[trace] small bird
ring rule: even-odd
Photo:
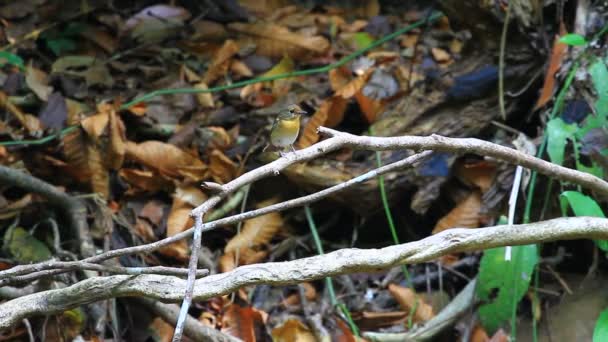
[[[272,126],[270,133],[269,145],[264,148],[264,150],[270,146],[277,148],[282,156],[284,151],[288,147],[295,152],[293,145],[298,136],[300,128],[300,116],[307,113],[299,106],[295,104],[290,105],[279,113]]]

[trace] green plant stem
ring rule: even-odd
[[[509,2],[507,6],[506,12],[504,20],[503,29],[501,35],[500,45],[498,77],[498,91],[499,107],[501,116],[504,122],[506,119],[506,114],[504,96],[504,70],[505,62],[504,64],[507,35],[510,18],[511,8],[511,3]]]
[[[550,115],[550,119],[553,119],[561,109],[563,105],[567,91],[572,83],[572,82],[580,64],[577,60],[572,67],[565,81],[564,86],[560,90],[556,99],[555,104]],[[533,202],[532,199],[534,195],[537,177],[537,172],[532,171],[530,182],[528,189],[526,203],[523,220],[523,223],[529,223],[530,221],[531,207]],[[545,150],[547,143],[547,135],[543,131],[543,139],[535,157],[541,158]]]
[[[188,88],[162,89],[151,92],[122,105],[120,109],[125,109],[141,102],[147,101],[157,96],[171,94],[208,93],[232,89],[241,87],[256,83],[265,82],[281,79],[327,72],[331,70],[342,66],[350,62],[356,58],[377,47],[413,29],[417,28],[426,23],[435,21],[444,15],[440,12],[436,12],[427,19],[418,21],[381,38],[375,41],[367,47],[356,51],[346,56],[334,63],[321,67],[302,70],[265,77],[261,77],[216,87],[206,89]]]
[[[256,83],[265,82],[293,77],[309,75],[319,73],[323,73],[342,66],[371,50],[405,33],[421,26],[435,21],[444,15],[440,12],[435,12],[428,17],[398,30],[375,41],[367,47],[356,51],[346,56],[334,63],[321,67],[302,70],[265,77],[259,77],[248,80],[210,88],[206,89],[188,88],[177,88],[161,89],[147,93],[120,106],[121,110],[127,109],[139,103],[148,101],[157,96],[175,94],[212,93],[237,88]],[[66,128],[60,132],[38,140],[27,140],[0,142],[0,146],[31,145],[36,145],[45,143],[52,140],[56,137],[61,136],[75,129],[78,125],[74,125]]]
[[[337,299],[334,288],[332,280],[330,277],[326,277],[325,280],[328,291],[330,298],[331,303],[333,307],[337,307],[345,316],[351,329],[356,336],[359,336],[359,330],[352,319],[350,313],[344,304],[340,304]],[[319,255],[323,255],[324,252],[320,237],[310,208],[309,205],[305,205],[305,214],[313,239],[316,248]]]

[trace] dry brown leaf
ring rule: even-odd
[[[403,36],[400,40],[400,45],[405,48],[411,48],[415,47],[417,42],[419,38],[419,34],[415,33],[411,33],[413,34],[407,34]]]
[[[317,292],[314,286],[310,282],[306,282],[298,285],[304,287],[304,295],[307,300],[312,301],[316,300],[317,296]],[[290,295],[284,299],[280,304],[286,307],[300,304],[300,296],[298,292],[298,294],[294,293],[295,294]]]
[[[126,150],[126,130],[124,124],[113,106],[109,110],[109,135],[110,145],[107,150],[106,163],[110,169],[117,170],[122,166]]]
[[[336,92],[345,87],[351,80],[351,74],[348,68],[341,66],[343,67],[333,69],[329,71],[329,81],[332,91]]]
[[[253,24],[243,23],[234,23],[228,24],[229,29],[233,30],[254,40],[257,48],[256,53],[260,55],[277,58],[287,55],[296,59],[302,59],[312,55],[319,55],[324,53],[329,49],[330,45],[328,40],[321,36],[315,36],[309,37],[296,33],[290,31],[286,28],[269,22],[258,22]]]
[[[431,50],[432,55],[435,61],[439,63],[445,63],[450,62],[451,58],[450,54],[446,51],[440,48],[433,47]]]
[[[346,99],[352,98],[354,96],[363,88],[369,79],[373,72],[375,68],[368,68],[363,74],[350,81],[341,88],[335,92],[335,96],[340,96]],[[334,82],[338,83],[337,81]]]
[[[377,100],[363,95],[362,91],[360,91],[355,94],[355,97],[364,116],[368,123],[372,124],[376,120],[378,115],[384,110],[385,102],[381,100]]]
[[[101,194],[103,198],[108,199],[110,191],[109,186],[109,173],[105,165],[104,159],[101,153],[96,145],[90,142],[87,146],[87,166],[91,172],[91,177],[90,181],[91,187],[94,193]]]
[[[103,112],[99,112],[99,113],[89,116],[81,121],[81,125],[84,130],[88,135],[90,137],[96,141],[98,141],[99,137],[103,134],[108,124],[109,120],[109,116]]]
[[[173,197],[173,201],[171,209],[167,219],[167,230],[166,235],[169,237],[182,232],[192,227],[194,223],[190,215],[191,210],[206,200],[207,196],[195,185],[180,185],[175,190]],[[184,261],[188,259],[188,245],[185,239],[162,248],[160,252],[165,255],[171,257]]]
[[[141,191],[152,192],[156,192],[164,189],[168,189],[171,185],[170,182],[158,176],[155,172],[148,170],[144,170],[125,168],[121,168],[118,173],[121,178],[125,180],[128,184],[132,185],[136,188],[127,190],[127,194],[132,195]]]
[[[201,107],[206,108],[214,108],[215,104],[213,99],[213,95],[211,93],[207,92],[208,93],[197,93],[196,96],[198,102]],[[204,82],[200,82],[196,84],[195,83],[194,88],[199,89],[205,90],[209,88],[208,87]]]
[[[202,81],[204,83],[207,85],[211,84],[220,77],[226,74],[227,71],[230,66],[230,62],[239,49],[238,45],[235,41],[231,40],[226,40],[220,50],[216,52],[212,61],[208,67],[207,71]]]
[[[0,107],[4,108],[8,111],[12,113],[26,130],[27,130],[29,134],[34,135],[38,132],[42,132],[44,129],[42,124],[38,118],[24,112],[17,106],[8,100],[8,96],[4,92],[0,91]]]
[[[375,312],[363,311],[361,312],[353,313],[353,319],[357,325],[361,330],[376,330],[381,328],[386,327],[394,326],[398,324],[403,324],[407,320],[408,313],[403,311],[387,312]]]
[[[241,77],[236,77],[234,78],[247,77],[253,77],[254,75],[253,71],[249,68],[246,64],[239,60],[233,60],[230,66],[230,70],[235,76],[239,76]]]
[[[31,62],[26,66],[26,71],[25,80],[29,88],[37,95],[40,100],[47,102],[49,95],[53,92],[53,87],[48,85],[49,81],[48,75],[44,72],[32,66]]]
[[[278,213],[274,212],[245,221],[241,233],[233,237],[227,244],[224,250],[225,255],[232,255],[233,259],[238,253],[239,260],[238,264],[242,265],[252,261],[259,260],[259,258],[265,254],[264,248],[280,230],[284,225],[282,216]],[[277,199],[274,198],[261,202],[256,207],[261,208],[276,203]]]
[[[482,199],[481,192],[478,190],[473,191],[462,201],[446,215],[438,221],[431,234],[435,234],[447,229],[454,228],[475,228],[479,227],[481,217],[480,212],[482,202],[481,197]]]
[[[272,330],[272,335],[273,341],[280,342],[289,342],[293,341],[304,342],[316,342],[315,336],[309,328],[304,324],[300,321],[296,319],[289,319],[282,324],[283,325],[278,326]]]
[[[553,95],[555,87],[555,75],[560,68],[567,51],[568,46],[566,44],[559,41],[560,37],[567,34],[563,22],[560,22],[560,35],[555,37],[552,49],[549,65],[546,72],[544,82],[539,99],[533,108],[536,110],[549,102]]]
[[[466,163],[463,161],[459,161],[456,166],[456,175],[463,183],[477,187],[484,193],[490,188],[493,183],[496,173],[496,165],[492,163],[483,161],[474,163]]]
[[[484,329],[480,325],[477,325],[473,328],[470,339],[470,342],[489,342],[489,337]]]
[[[432,306],[426,303],[423,298],[415,293],[412,289],[393,284],[389,284],[388,289],[391,294],[399,304],[402,309],[409,311],[413,310],[415,308],[415,313],[413,317],[414,322],[425,322],[434,317],[434,314]]]
[[[188,153],[173,145],[157,141],[148,141],[138,144],[131,142],[127,142],[126,147],[126,158],[137,161],[149,168],[155,170],[164,176],[172,178],[180,178],[191,181],[199,181],[206,177],[207,169],[204,163],[198,158]]]
[[[343,119],[347,104],[347,100],[337,95],[325,100],[306,124],[297,143],[298,148],[305,148],[315,143],[319,140],[319,136],[317,130],[320,126],[333,127],[337,126]]]
[[[265,329],[265,325],[267,314],[261,311],[251,307],[242,307],[237,304],[231,304],[222,317],[222,327],[221,331],[228,334],[239,338],[248,342],[256,342],[255,333],[256,330]]]
[[[173,334],[175,329],[174,329],[173,325],[169,324],[159,317],[156,317],[152,322],[148,328],[150,331],[154,333],[155,337],[157,337],[152,340],[159,342],[168,342],[172,341]]]
[[[490,338],[489,342],[509,342],[510,340],[509,335],[502,329],[497,330],[494,335]]]
[[[229,158],[223,154],[220,150],[216,149],[210,153],[209,158],[209,171],[214,181],[221,184],[224,184],[236,178],[237,174],[238,165]]]

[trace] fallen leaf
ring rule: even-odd
[[[432,55],[435,61],[439,63],[445,63],[450,62],[451,58],[450,54],[446,51],[440,48],[433,47],[431,50]]]
[[[237,177],[237,171],[238,165],[229,158],[223,154],[220,150],[214,149],[209,156],[209,171],[214,181],[221,184],[224,184],[232,180]]]
[[[205,93],[197,93],[196,96],[198,102],[201,107],[206,108],[214,108],[215,104],[213,99],[213,95],[209,92]],[[200,82],[196,84],[195,83],[194,88],[198,89],[207,90],[208,86],[203,82]]]
[[[199,181],[206,177],[207,169],[204,163],[198,158],[188,153],[173,145],[157,141],[150,140],[139,144],[131,142],[127,142],[126,147],[126,158],[139,162],[149,168],[155,170],[162,175],[171,178],[181,178],[191,181]]]
[[[265,328],[266,318],[267,314],[252,307],[244,307],[233,303],[226,310],[222,318],[222,327],[221,331],[228,334],[248,342],[252,342],[256,341],[256,331],[263,331]]]
[[[240,265],[249,264],[265,255],[264,248],[280,230],[284,224],[282,216],[276,212],[267,214],[245,221],[241,233],[233,237],[227,244],[224,250],[225,257],[233,258],[238,255]],[[261,208],[278,202],[273,198],[259,203],[256,207]],[[228,270],[222,269],[223,273]]]
[[[206,72],[203,78],[202,82],[207,85],[211,84],[216,80],[226,74],[226,71],[229,69],[231,60],[236,54],[239,50],[239,47],[235,41],[231,40],[227,40],[219,50],[215,54],[212,61],[208,67]]]
[[[295,319],[289,319],[279,326],[275,327],[271,332],[273,341],[280,342],[292,342],[290,341],[306,342],[310,341],[311,342],[317,341],[314,335],[308,327],[299,320]]]
[[[288,54],[291,58],[302,59],[311,56],[323,54],[329,49],[330,45],[328,40],[321,36],[315,36],[309,37],[289,31],[287,28],[268,22],[250,23],[232,23],[228,24],[228,28],[254,40],[257,48],[256,53],[260,55],[278,58]]]
[[[439,220],[432,232],[432,234],[436,234],[444,230],[452,228],[475,228],[479,227],[481,216],[480,212],[481,206],[481,192],[478,190],[473,191],[446,215]]]
[[[415,293],[412,289],[390,283],[388,289],[391,294],[399,304],[402,309],[407,311],[416,310],[413,317],[414,322],[424,322],[434,317],[434,314],[432,306],[426,303],[423,298]]]
[[[302,132],[297,144],[300,149],[310,146],[318,141],[320,137],[317,132],[317,130],[320,126],[333,127],[337,126],[343,119],[347,104],[347,100],[338,96],[334,96],[323,101],[323,102],[307,123]]]
[[[31,61],[26,68],[26,72],[25,79],[28,86],[36,95],[40,99],[46,102],[49,96],[53,91],[53,87],[48,85],[49,81],[48,75],[44,72],[32,66]]]

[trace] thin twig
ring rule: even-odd
[[[399,265],[427,262],[449,253],[469,252],[510,245],[521,245],[559,240],[582,239],[608,239],[608,219],[593,217],[573,217],[556,219],[528,224],[495,226],[481,229],[450,229],[418,241],[377,249],[361,249],[353,248],[337,250],[326,254],[292,261],[263,263],[241,266],[229,272],[212,275],[196,280],[192,299],[202,300],[227,294],[244,287],[262,284],[273,285],[287,285],[345,274],[364,272],[374,272]],[[65,288],[49,290],[18,298],[0,304],[0,329],[6,329],[22,321],[21,319],[37,315],[48,315],[60,312],[85,304],[114,297],[133,296],[144,296],[160,300],[176,302],[183,298],[187,281],[177,277],[153,275],[115,275],[111,276],[90,278]]]
[[[408,136],[387,138],[383,137],[361,137],[321,127],[319,131],[332,137],[309,147],[287,155],[261,167],[246,173],[234,180],[222,186],[223,192],[214,196],[193,211],[194,214],[206,211],[221,201],[224,197],[242,187],[262,178],[276,174],[293,164],[313,159],[321,155],[346,147],[376,150],[407,149],[422,150],[431,150],[455,153],[472,153],[485,156],[489,156],[502,161],[523,166],[549,176],[583,186],[604,195],[608,195],[608,183],[592,175],[557,165],[504,146],[472,138],[447,138],[436,135],[425,137]],[[223,225],[231,224],[260,215],[273,211],[284,210],[296,206],[300,206],[320,199],[332,193],[361,182],[366,181],[388,171],[383,172],[370,172],[343,183],[309,196],[242,214],[207,223],[202,226],[203,231],[211,230]],[[136,246],[115,250],[84,259],[85,262],[97,263],[112,258],[135,253],[148,253],[193,235],[193,228],[170,237],[146,245]],[[61,273],[63,271],[44,271],[12,280],[17,282],[28,281],[44,276]],[[11,283],[0,281],[0,286]]]
[[[0,182],[19,187],[29,192],[37,193],[46,198],[51,205],[58,207],[63,210],[68,221],[72,232],[80,242],[79,248],[81,257],[88,257],[95,254],[95,247],[89,234],[86,214],[87,214],[85,205],[79,200],[65,193],[60,191],[52,185],[40,179],[19,170],[0,165]]]

